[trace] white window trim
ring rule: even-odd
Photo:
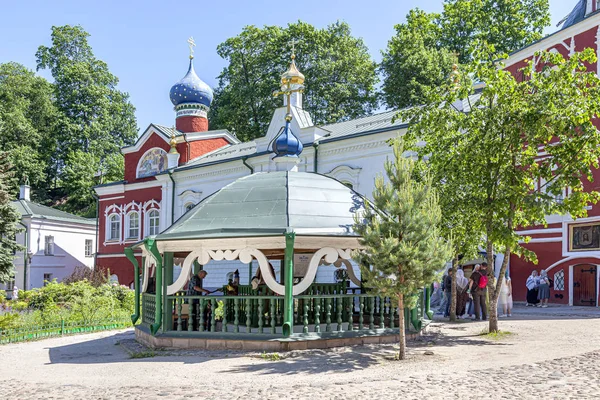
[[[141,227],[141,220],[140,213],[137,211],[131,211],[126,215],[125,222],[125,227],[124,231],[126,234],[125,240],[136,240],[136,241],[140,239]],[[130,226],[131,220],[131,215],[136,214],[138,218],[137,235],[135,236],[130,236],[130,232],[131,228]]]
[[[121,214],[117,213],[110,213],[106,218],[106,230],[105,234],[107,243],[108,242],[116,242],[121,240],[122,234],[122,227],[123,229]],[[112,227],[111,218],[114,216],[118,217],[119,227],[118,237],[115,238],[111,237]]]
[[[151,235],[150,230],[151,227],[150,222],[151,213],[155,210],[158,214],[158,223],[157,227],[158,231],[152,235],[155,235],[159,233],[160,233],[160,209],[156,208],[151,208],[153,209],[148,209],[145,214],[145,236],[149,236]]]
[[[84,242],[84,253],[85,257],[93,257],[94,255],[94,244],[93,239],[85,239]],[[88,251],[88,242],[90,245],[90,251],[88,255],[87,249]]]
[[[335,179],[343,183],[347,183],[351,184],[354,191],[358,191],[359,181],[359,176],[362,168],[355,168],[345,165],[340,165],[329,172],[325,174],[325,175]]]
[[[54,256],[55,254],[55,249],[54,236],[50,235],[46,235],[44,238],[44,255],[47,256]],[[51,247],[51,251],[48,251],[48,245],[49,243],[48,238],[51,238],[51,242],[52,246]]]

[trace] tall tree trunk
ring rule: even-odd
[[[405,334],[404,301],[403,294],[398,294],[398,302],[399,324],[399,348],[398,359],[403,361],[406,357],[406,338]]]
[[[451,271],[451,298],[449,299],[450,303],[450,311],[449,315],[450,317],[450,321],[456,321],[457,317],[456,313],[457,299],[457,293],[456,276],[458,264],[458,254],[455,259],[453,259]]]
[[[488,281],[488,287],[493,290],[489,293],[489,304],[490,308],[489,317],[489,331],[490,333],[499,331],[498,325],[498,321],[497,304],[499,295],[501,288],[502,282],[502,278],[506,271],[511,251],[510,247],[506,247],[504,254],[504,258],[499,274],[498,279],[494,285],[490,284],[491,281]]]

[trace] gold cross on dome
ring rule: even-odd
[[[190,58],[193,58],[194,48],[196,45],[195,41],[194,41],[193,37],[190,37],[187,41],[190,51]]]
[[[295,55],[295,45],[301,43],[297,40],[293,39],[289,41],[288,44],[289,45],[292,47],[292,57],[296,56]]]

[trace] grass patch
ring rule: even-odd
[[[281,359],[281,357],[279,353],[268,353],[264,352],[261,354],[261,358],[268,361],[280,361]]]
[[[481,336],[494,340],[500,340],[511,336],[514,335],[512,332],[504,331],[491,332],[491,333],[486,330],[485,330],[481,332]]]
[[[132,359],[151,358],[156,356],[156,353],[152,351],[141,351],[139,352],[134,352],[130,354],[130,358]]]

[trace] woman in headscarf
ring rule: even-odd
[[[457,298],[456,305],[456,316],[460,318],[460,317],[464,315],[466,311],[466,305],[469,299],[468,292],[467,294],[468,284],[469,280],[464,276],[464,272],[462,269],[458,269],[456,273]]]
[[[538,299],[542,302],[537,307],[544,307],[544,308],[548,307],[548,303],[550,296],[550,292],[549,279],[546,270],[541,270],[540,282],[538,290]]]
[[[540,283],[540,279],[536,270],[533,270],[531,274],[527,279],[526,283],[527,291],[527,295],[526,299],[527,301],[526,306],[534,306],[539,303],[538,296],[538,288]]]
[[[512,287],[511,280],[509,276],[508,271],[506,271],[505,275],[502,279],[502,282],[498,300],[498,307],[502,307],[502,317],[510,317],[511,315],[513,305],[512,296]]]

